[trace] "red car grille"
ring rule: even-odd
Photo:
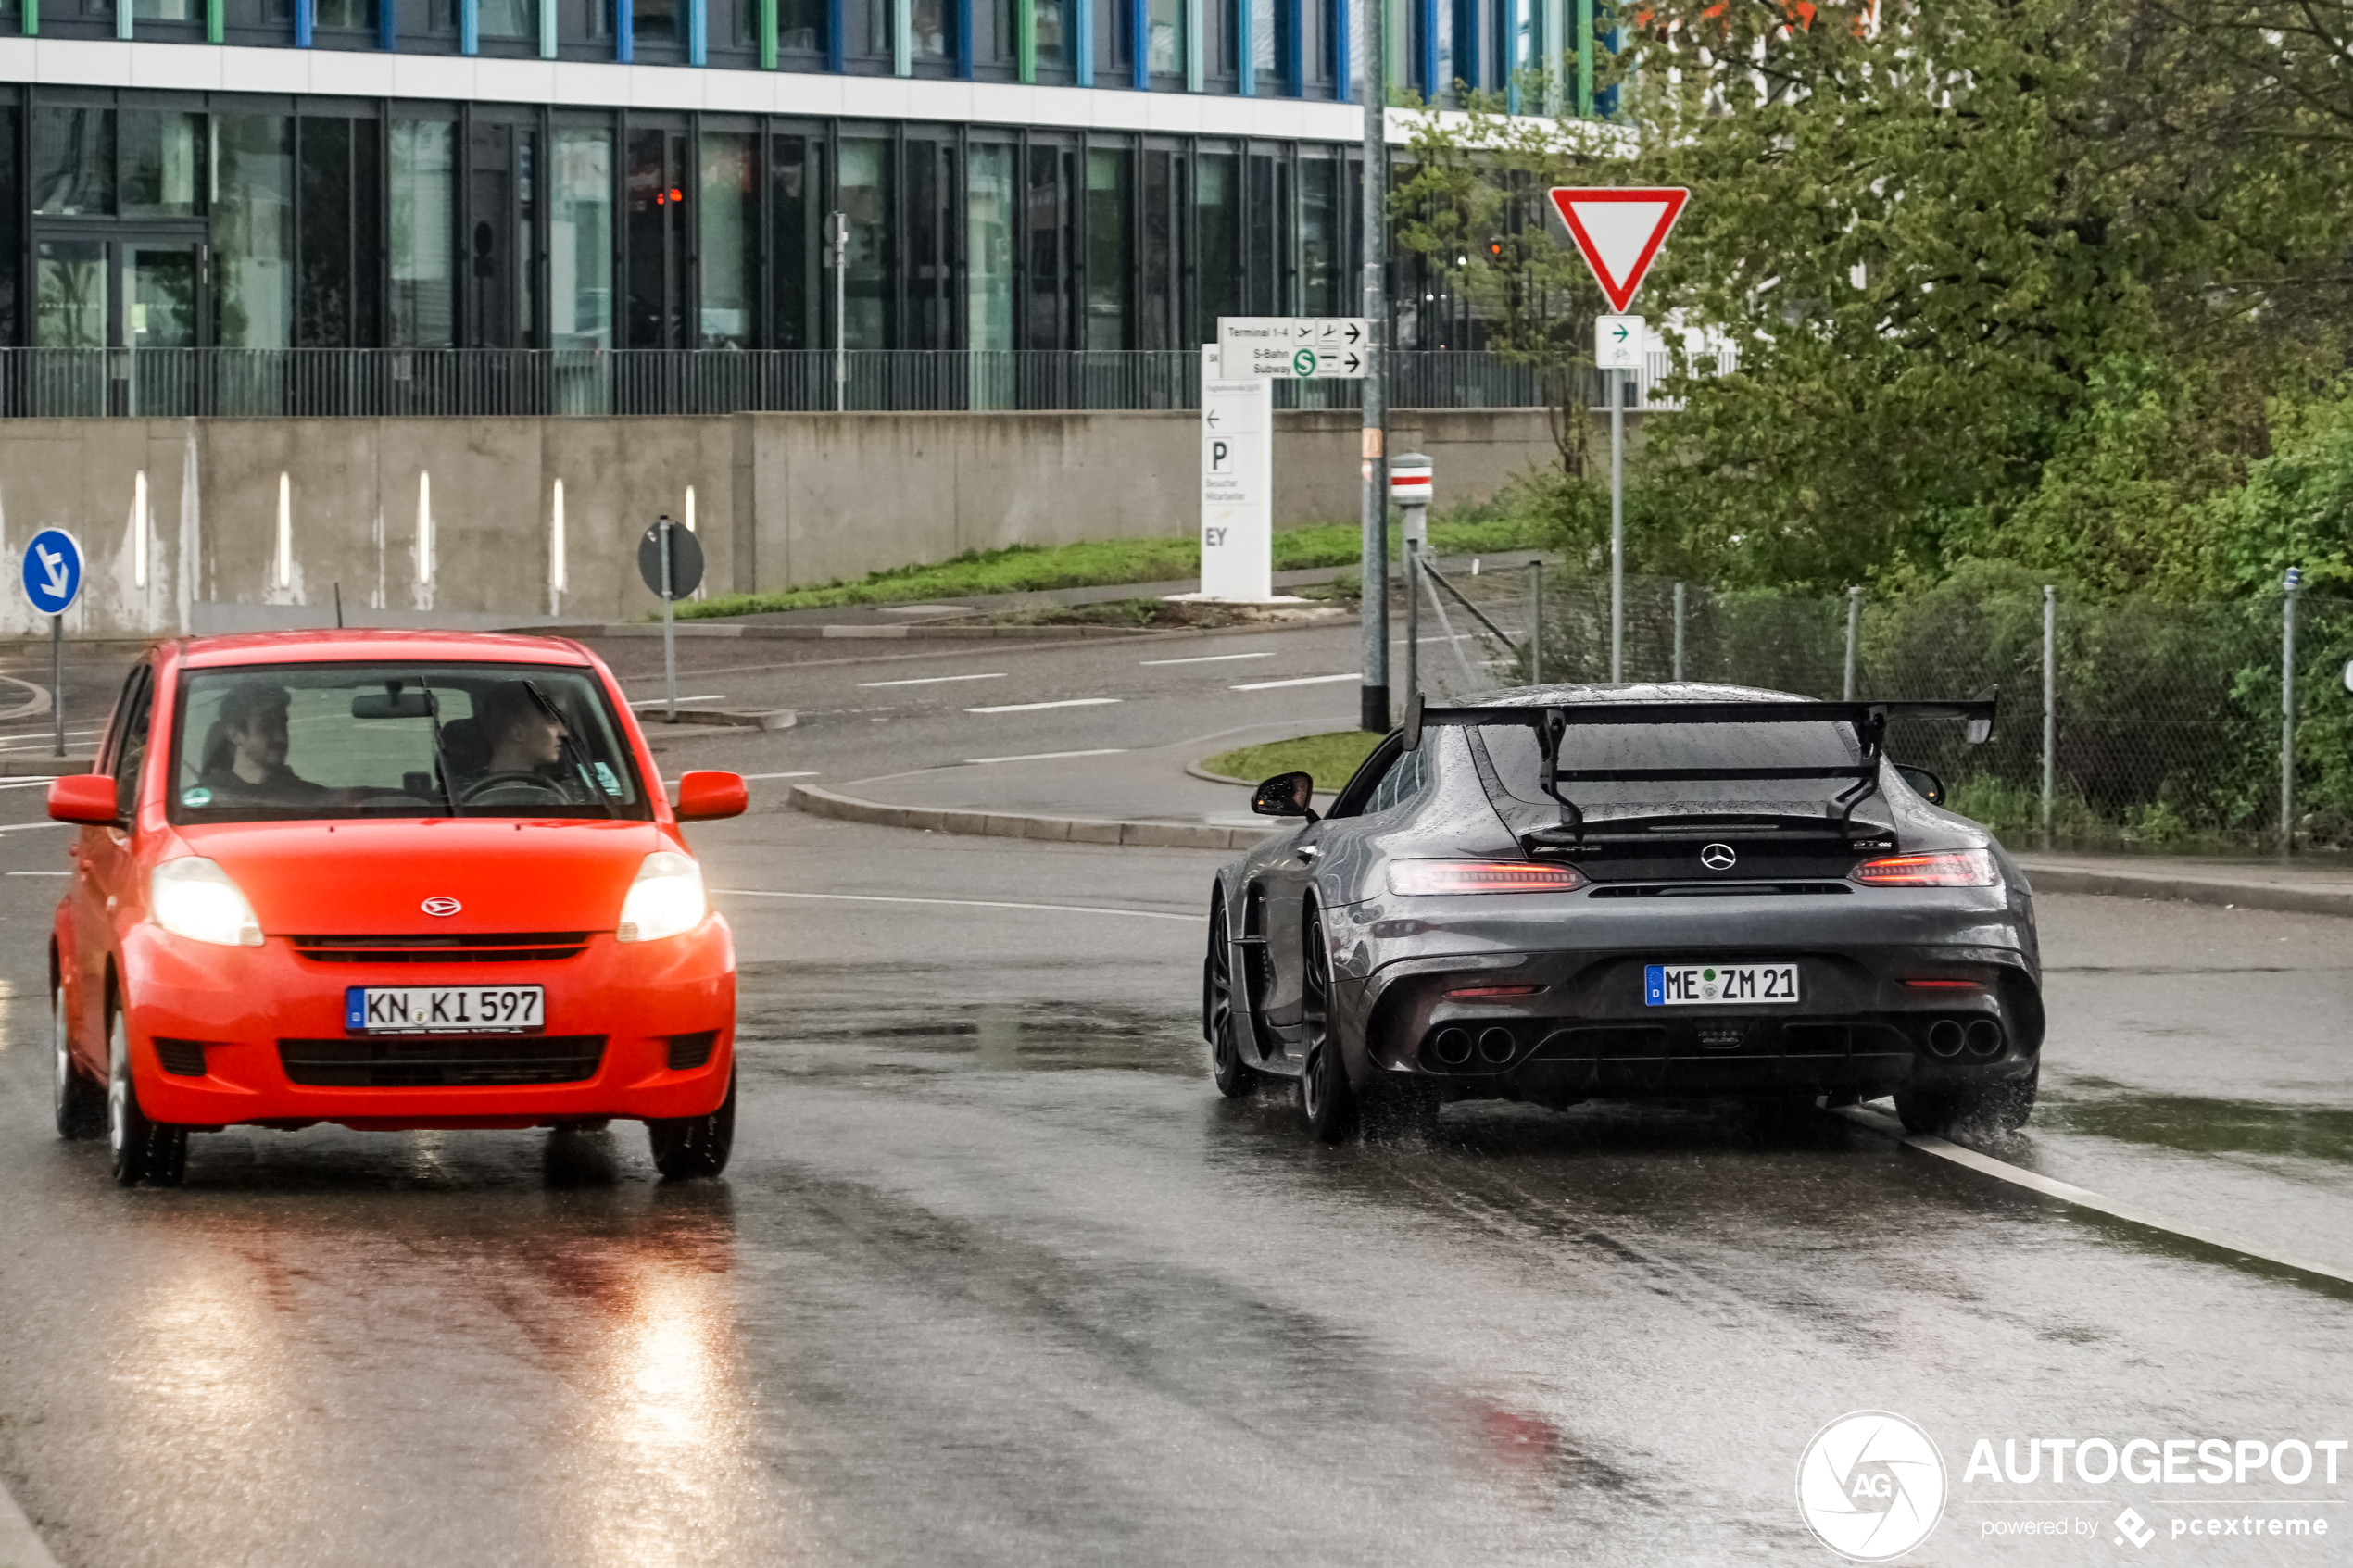
[[[543,961],[571,958],[584,950],[591,934],[583,932],[403,935],[295,935],[291,939],[299,956],[320,962],[382,964],[423,963],[484,963]]]
[[[608,1039],[603,1035],[450,1037],[413,1035],[385,1038],[280,1039],[277,1049],[289,1081],[306,1086],[371,1087],[498,1086],[573,1083],[595,1077]]]

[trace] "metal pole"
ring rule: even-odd
[[[1686,584],[1679,580],[1673,585],[1673,632],[1672,679],[1678,683],[1684,681]]]
[[[673,521],[665,514],[658,520],[659,547],[661,562],[661,595],[663,602],[663,634],[667,709],[666,722],[675,725],[677,700],[675,669],[672,539]]]
[[[2044,592],[2043,663],[2043,707],[2041,829],[2046,844],[2051,832],[2055,802],[2056,761],[2056,586],[2046,584]]]
[[[2282,691],[2283,711],[2280,764],[2280,853],[2284,857],[2294,852],[2294,795],[2295,774],[2294,747],[2296,721],[2295,694],[2296,604],[2300,584],[2300,569],[2288,568],[2284,583]]]
[[[1387,528],[1388,483],[1385,440],[1388,307],[1386,302],[1386,0],[1362,7],[1367,66],[1363,81],[1363,269],[1362,310],[1367,323],[1366,376],[1362,384],[1361,607],[1360,624],[1362,664],[1360,727],[1381,734],[1390,728]]]
[[[52,617],[52,644],[53,657],[52,684],[55,744],[54,755],[59,759],[65,756],[65,722],[63,709],[62,661],[62,613]]]
[[[837,211],[834,216],[835,232],[834,236],[837,261],[835,281],[836,305],[835,316],[836,325],[836,411],[847,411],[847,273],[849,256],[849,224],[846,212]]]
[[[1623,588],[1624,568],[1622,489],[1623,416],[1624,371],[1611,369],[1605,375],[1610,401],[1611,442],[1611,550],[1612,554],[1610,681],[1615,684],[1623,681]]]
[[[1404,689],[1408,704],[1419,690],[1418,656],[1421,573],[1420,553],[1410,524],[1403,544],[1403,571],[1405,594],[1406,623],[1404,644]]]
[[[1541,656],[1542,606],[1542,561],[1539,558],[1529,561],[1529,655],[1530,684],[1542,685]]]
[[[1862,591],[1860,587],[1849,587],[1848,597],[1843,681],[1843,700],[1852,702],[1856,697],[1856,647]]]

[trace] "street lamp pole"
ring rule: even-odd
[[[1384,734],[1390,726],[1387,527],[1388,483],[1385,445],[1388,312],[1386,301],[1386,2],[1364,6],[1366,68],[1360,81],[1363,102],[1363,313],[1367,322],[1366,375],[1362,383],[1361,596],[1362,673],[1360,727]]]

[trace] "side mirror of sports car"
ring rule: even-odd
[[[680,775],[675,817],[682,822],[723,819],[741,815],[748,809],[749,798],[745,781],[736,773],[718,771],[690,771]]]
[[[1931,771],[1923,768],[1898,764],[1894,770],[1913,790],[1931,805],[1942,807],[1945,799],[1945,787],[1941,778]]]
[[[1316,815],[1312,809],[1313,776],[1302,771],[1273,776],[1257,785],[1252,800],[1252,809],[1256,814],[1279,817],[1303,816],[1314,822]]]
[[[47,799],[48,814],[53,820],[63,822],[103,826],[115,824],[119,820],[116,782],[110,775],[77,774],[58,777],[50,784]]]

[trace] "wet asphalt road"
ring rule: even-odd
[[[2165,1486],[1963,1480],[1974,1438],[2351,1438],[2353,1290],[2050,1203],[1834,1119],[1763,1128],[1736,1109],[1453,1107],[1428,1143],[1312,1147],[1284,1096],[1219,1102],[1194,1028],[1202,899],[1217,856],[912,834],[770,811],[692,830],[740,944],[744,1119],[725,1182],[659,1185],[635,1128],[556,1146],[537,1134],[231,1133],[196,1139],[183,1190],[115,1190],[98,1148],[48,1133],[42,935],[65,830],[0,833],[0,1475],[64,1564],[1562,1562],[1827,1562],[1791,1501],[1798,1451],[1823,1422],[1860,1407],[1906,1414],[1944,1449],[1955,1500],[1917,1562],[2111,1560],[2108,1519],[2128,1503],[2157,1524],[2221,1505],[2353,1524],[2353,1480]],[[2353,1271],[2353,1107],[2343,1045],[2353,922],[2055,896],[2043,901],[2053,1021],[2044,1111],[1998,1156],[2224,1234]],[[856,776],[1005,749],[1054,750],[1095,708],[989,721],[925,696],[851,714],[875,669],[830,665],[842,700],[806,671],[803,731],[664,743],[680,762]],[[1019,656],[1037,697],[1116,692],[1139,734],[1210,734],[1241,698],[1215,690],[1144,693],[1094,645]],[[2338,1540],[2159,1537],[2147,1555],[2217,1562],[2339,1562]],[[1989,1535],[1994,1522],[2082,1517],[2102,1530],[2071,1542]],[[0,829],[39,821],[34,789],[0,791]],[[1285,658],[1323,669],[1320,632],[1285,634]],[[1327,687],[1287,697],[1311,721],[1335,705]]]

